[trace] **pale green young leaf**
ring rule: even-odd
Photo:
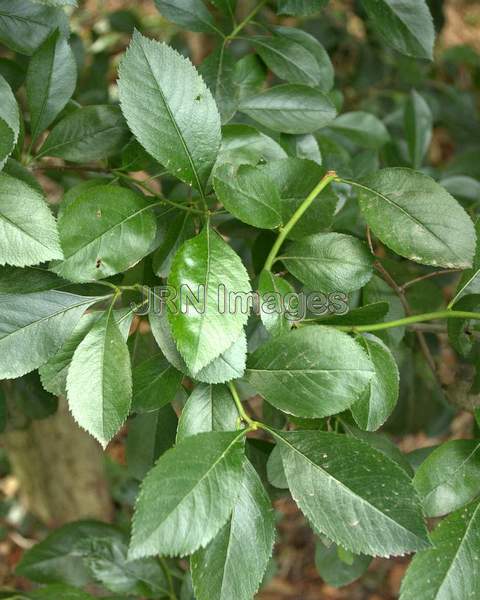
[[[70,411],[79,425],[95,437],[104,448],[126,420],[130,410],[132,395],[132,379],[130,357],[127,345],[115,321],[113,312],[110,308],[94,325],[76,349],[69,368],[67,378],[67,394]]]
[[[187,555],[208,544],[216,535],[229,518],[239,491],[243,475],[244,455],[243,432],[210,432],[188,437],[172,449],[163,454],[144,480],[135,508],[129,558],[133,559],[153,555]]]
[[[294,276],[311,289],[325,293],[340,292],[347,293],[361,288],[371,279],[373,272],[373,258],[365,243],[349,235],[332,232],[330,233],[319,233],[290,244],[278,259],[282,261],[285,266]]]
[[[248,359],[246,377],[251,384],[269,403],[283,411],[296,416],[309,418],[322,417],[339,413],[349,407],[360,398],[374,374],[374,367],[365,351],[348,335],[332,328],[320,326],[308,326],[282,335],[268,341],[257,349]]]
[[[229,521],[205,549],[200,549],[192,556],[191,563],[193,584],[197,600],[251,600],[258,590],[272,553],[275,536],[275,517],[270,500],[254,467],[247,460],[245,464],[243,480]]]
[[[374,149],[378,149],[386,144],[390,138],[388,131],[382,121],[372,114],[360,111],[343,113],[331,123],[330,128],[337,132],[351,141],[365,148]]]
[[[441,522],[431,534],[433,548],[419,553],[415,556],[402,582],[400,600],[470,600],[480,597],[480,578],[478,574],[478,564],[480,552],[480,502],[477,500],[465,508],[457,511]]]
[[[168,282],[177,292],[177,297],[168,307],[168,315],[176,345],[193,376],[231,346],[233,340],[237,339],[248,318],[248,313],[240,311],[229,311],[229,293],[246,294],[251,291],[248,275],[239,257],[222,239],[218,234],[207,226],[198,236],[184,243],[174,258]],[[189,288],[198,300],[186,294]],[[221,298],[227,298],[224,308],[220,304]]]
[[[20,119],[18,106],[14,95],[9,85],[2,75],[0,75],[0,170],[2,169],[8,157],[15,147],[18,137],[20,129]]]
[[[132,410],[140,413],[156,411],[173,400],[182,380],[182,373],[176,370],[162,354],[157,354],[136,366],[133,370],[133,387]]]
[[[363,213],[374,234],[391,249],[399,255],[422,264],[452,268],[463,268],[471,266],[475,247],[476,238],[473,224],[465,211],[449,193],[431,178],[421,173],[405,168],[386,168],[370,176],[362,182],[359,193],[360,205]]]
[[[404,114],[404,124],[411,165],[416,169],[420,168],[430,145],[432,139],[433,127],[433,116],[429,106],[422,96],[414,90],[412,90],[406,104]]]
[[[375,369],[375,373],[366,390],[360,398],[350,409],[355,420],[359,427],[368,431],[374,431],[383,425],[392,412],[396,405],[399,393],[399,374],[397,365],[393,356],[388,347],[377,337],[369,335],[357,338],[359,343],[367,352]]]
[[[178,178],[193,186],[203,193],[212,168],[217,156],[221,141],[219,113],[211,93],[189,60],[178,54],[174,49],[136,33],[121,63],[119,73],[119,90],[122,110],[132,131],[144,148]]]
[[[287,479],[293,497],[316,531],[323,534],[350,551],[377,556],[401,555],[426,548],[430,545],[420,503],[409,477],[398,465],[370,446],[356,439],[342,435],[319,431],[299,431],[295,432],[277,432],[276,436],[281,440],[282,456]]]
[[[166,18],[176,24],[188,30],[198,32],[210,32],[215,31],[213,17],[202,0],[155,0],[155,4],[159,12]]]
[[[225,385],[214,385],[198,384],[189,397],[182,411],[179,421],[177,435],[177,444],[189,436],[195,435],[199,433],[213,431],[234,431],[237,429],[238,413],[234,402],[230,392]]]
[[[29,63],[26,82],[27,100],[30,113],[30,124],[33,143],[44,130],[48,128],[70,99],[75,89],[77,77],[77,68],[73,53],[65,37],[57,30],[50,36],[44,42],[33,55]]]
[[[58,225],[64,256],[64,260],[51,266],[51,270],[60,276],[73,281],[82,282],[105,278],[128,269],[140,261],[149,251],[156,234],[156,221],[147,199],[137,193],[122,187],[110,185],[92,187],[83,193],[62,212]]]
[[[17,378],[39,367],[55,354],[62,345],[70,336],[85,310],[102,298],[87,297],[56,291],[47,291],[21,295],[0,295],[0,313],[2,317],[0,323],[0,354],[2,358],[0,366],[0,379]]]
[[[294,134],[301,134],[314,132],[332,122],[336,115],[336,109],[328,97],[321,91],[304,85],[296,84],[285,84],[270,88],[259,94],[240,101],[239,110],[266,127],[275,131]]]

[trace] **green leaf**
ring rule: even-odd
[[[286,158],[287,154],[280,145],[271,138],[252,127],[245,125],[235,125],[226,125],[222,131],[222,144],[218,158],[218,164],[225,163],[229,163],[237,165],[246,164],[256,165],[260,162]]]
[[[239,110],[266,127],[281,132],[295,134],[311,133],[329,124],[336,117],[336,109],[327,96],[321,91],[304,85],[292,84],[286,84],[273,87],[257,95],[245,99],[240,102]]]
[[[231,292],[238,294],[247,294],[250,290],[248,275],[239,257],[222,239],[218,234],[207,226],[198,236],[184,243],[174,258],[168,282],[177,291],[177,297],[174,302],[174,309],[169,302],[168,309],[169,319],[176,344],[189,369],[194,376],[214,359],[231,346],[233,340],[238,338],[248,318],[247,312],[237,311],[233,314],[229,314],[229,296]],[[188,293],[188,289],[198,298],[198,302],[193,302]],[[222,298],[227,298],[223,312],[220,303]]]
[[[374,431],[380,428],[391,414],[397,403],[399,392],[399,374],[397,364],[389,349],[380,339],[370,334],[357,338],[359,343],[367,352],[375,369],[375,374],[363,395],[350,409],[355,420],[359,427],[368,431]]]
[[[17,378],[39,367],[55,354],[71,333],[87,308],[103,298],[86,297],[57,291],[49,291],[22,295],[0,295],[0,313],[2,317],[0,324],[0,354],[5,358],[0,367],[0,379]]]
[[[141,413],[155,411],[159,409],[163,406],[172,402],[179,387],[182,379],[182,374],[174,368],[162,354],[157,354],[136,366],[133,371],[133,387],[132,410]]]
[[[452,268],[463,268],[471,266],[475,247],[475,232],[472,222],[464,210],[448,192],[428,176],[405,168],[387,168],[376,173],[364,181],[359,193],[360,205],[367,222],[377,237],[392,250],[401,256],[422,264]]]
[[[31,55],[57,27],[64,33],[68,33],[68,25],[66,16],[64,12],[53,7],[44,6],[25,0],[0,0],[0,41],[14,51],[23,54]]]
[[[433,125],[433,116],[429,106],[422,96],[414,90],[412,90],[405,106],[404,119],[405,130],[411,165],[416,169],[420,168],[430,145],[432,139]]]
[[[287,158],[283,160],[271,160],[263,168],[268,177],[274,181],[279,190],[282,203],[283,222],[287,222],[298,208],[305,198],[325,175],[326,170],[311,160],[296,158]],[[296,240],[312,234],[327,230],[331,226],[338,199],[330,185],[321,194],[289,233],[288,238]]]
[[[440,517],[461,508],[480,494],[480,442],[476,440],[451,440],[441,445],[429,455],[419,468],[415,476],[414,483],[422,501],[425,514],[429,517]]]
[[[332,232],[333,233],[319,233],[290,244],[279,258],[290,272],[310,289],[324,293],[339,292],[347,293],[361,288],[371,279],[373,272],[373,257],[365,243],[349,235]]]
[[[246,365],[247,349],[247,340],[244,330],[234,343],[217,357],[196,373],[195,378],[197,381],[209,384],[219,384],[239,378],[244,375]]]
[[[471,330],[478,322],[468,319],[450,319],[447,324],[448,337],[451,344],[456,351],[462,356],[467,357],[471,352],[473,347],[476,342],[475,338],[471,334]],[[480,309],[480,294],[470,294],[461,298],[455,305],[455,310],[473,312],[478,312]]]
[[[171,405],[166,405],[156,411],[138,415],[129,421],[126,451],[128,470],[130,475],[141,481],[162,454],[173,446],[177,430],[178,420],[175,412]]]
[[[129,138],[129,133],[119,108],[115,106],[99,105],[80,108],[61,119],[54,127],[37,154],[37,158],[47,156],[62,158],[68,161],[81,163],[105,159],[119,152],[127,142]]]
[[[296,416],[309,418],[322,417],[339,413],[349,407],[361,397],[374,373],[374,367],[364,350],[349,336],[332,328],[320,326],[310,326],[286,333],[269,341],[257,349],[248,360],[246,376],[249,382],[269,403],[283,411]],[[296,394],[290,393],[293,388]]]
[[[212,93],[218,108],[221,118],[222,125],[226,123],[234,116],[237,109],[237,92],[234,81],[235,74],[235,70],[237,62],[234,56],[227,48],[222,45],[218,48],[209,54],[199,67],[199,73],[204,78],[205,82]]]
[[[329,0],[277,0],[278,10],[277,9],[278,14],[297,15],[302,15],[307,16],[319,11],[326,6]]]
[[[132,131],[144,148],[178,178],[193,186],[203,193],[220,146],[221,139],[219,114],[211,93],[189,60],[178,54],[174,49],[135,33],[133,40],[122,61],[119,72],[119,88],[122,110]]]
[[[209,32],[216,31],[212,16],[206,7],[202,0],[155,0],[155,4],[158,10],[165,18],[190,31],[201,32]]]
[[[58,598],[62,598],[62,600],[94,600],[94,597],[82,590],[68,586],[57,584],[53,584],[44,588],[38,589],[30,593],[29,597],[33,600],[57,600]]]
[[[2,169],[8,157],[15,147],[18,137],[20,129],[20,119],[18,106],[14,95],[9,85],[2,75],[0,75],[0,170]]]
[[[30,115],[30,124],[33,144],[40,134],[49,126],[63,109],[73,94],[76,86],[77,70],[75,59],[72,51],[66,39],[57,30],[42,44],[32,57],[29,63],[26,82],[27,98]]]
[[[135,510],[129,558],[133,559],[151,555],[182,555],[191,554],[211,541],[229,518],[239,491],[242,480],[244,459],[243,432],[210,432],[188,437],[161,457],[143,482]]]
[[[156,223],[154,215],[146,198],[128,189],[112,185],[103,185],[88,189],[64,209],[58,223],[61,243],[65,257],[63,261],[55,264],[50,269],[59,275],[72,281],[82,282],[102,279],[131,268],[143,258],[149,251],[156,235]]]
[[[435,34],[433,22],[429,9],[425,0],[404,0],[400,3],[395,0],[362,0],[362,4],[374,29],[386,44],[403,54],[417,58],[433,60],[433,51],[435,39]]]
[[[3,172],[9,175],[14,178],[22,181],[31,187],[43,196],[43,189],[39,182],[36,178],[34,174],[26,167],[16,160],[11,157],[7,159],[7,161],[4,166]]]
[[[94,437],[105,447],[126,420],[130,410],[132,395],[132,379],[129,350],[116,323],[111,307],[94,325],[76,349],[67,376],[67,393],[70,410],[77,423]]]
[[[261,311],[260,316],[263,324],[269,333],[273,336],[279,335],[290,330],[292,323],[289,321],[287,312],[284,305],[286,298],[296,290],[284,279],[275,275],[270,271],[262,270],[259,279],[258,291],[260,295],[261,305]]]
[[[259,588],[272,553],[275,536],[275,519],[270,500],[257,473],[248,460],[245,464],[243,480],[229,521],[205,549],[198,550],[192,557],[191,564],[193,584],[197,600],[251,600]]]
[[[168,277],[170,270],[173,258],[180,246],[188,239],[194,236],[195,232],[195,224],[191,213],[187,211],[178,211],[178,213],[168,225],[166,229],[165,237],[153,255],[153,267],[155,274],[159,277],[164,278]]]
[[[440,184],[451,194],[457,199],[464,200],[471,202],[480,202],[480,182],[471,177],[459,175],[446,176],[440,180]]]
[[[353,142],[365,148],[377,149],[383,146],[389,141],[390,137],[385,125],[375,115],[368,113],[360,111],[345,113],[338,117],[331,123],[330,128]]]
[[[286,134],[281,134],[281,143],[291,157],[310,160],[320,165],[322,164],[322,157],[317,140],[313,134],[294,135]]]
[[[350,325],[352,326],[366,324],[370,324],[378,322],[382,322],[384,317],[388,314],[389,308],[389,302],[379,301],[352,309],[343,315],[338,315],[334,314],[326,317],[322,320],[322,324],[331,325]]]
[[[450,308],[459,301],[463,296],[471,294],[480,294],[480,219],[477,219],[475,224],[476,244],[476,248],[472,268],[464,271],[461,276],[455,295],[449,304]]]
[[[56,222],[43,197],[35,190],[23,182],[3,173],[0,177],[0,265],[8,264],[18,266],[34,265],[52,259],[62,259],[63,255],[59,242]]]
[[[403,318],[406,316],[403,306],[395,291],[379,276],[375,275],[365,287],[362,291],[364,304],[378,303],[379,302],[388,304],[388,308],[387,312],[381,320],[386,322]],[[388,346],[392,345],[397,346],[405,335],[405,327],[400,327],[379,332],[377,337],[381,338]]]
[[[238,413],[231,395],[228,389],[225,385],[212,385],[198,384],[189,397],[184,407],[179,420],[177,435],[177,443],[179,443],[189,436],[204,432],[217,431],[233,431],[237,429]]]
[[[319,431],[299,431],[295,432],[277,432],[276,436],[282,441],[281,451],[287,479],[293,497],[317,532],[325,534],[336,543],[353,552],[379,556],[400,555],[429,547],[427,531],[422,517],[421,506],[409,477],[401,468],[382,454],[359,440],[342,435]]]
[[[229,212],[242,221],[259,228],[273,229],[282,224],[281,205],[280,196],[275,184],[261,169],[246,165],[242,165],[237,168],[229,164],[224,164],[215,170],[213,181],[214,188],[218,198]]]
[[[346,562],[341,558],[342,550],[345,552],[341,547],[333,543],[327,546],[322,542],[318,541],[316,544],[315,559],[315,564],[318,572],[322,579],[330,586],[337,588],[348,585],[363,575],[367,570],[372,560],[371,556],[359,555],[352,555],[352,562]]]
[[[66,6],[70,6],[77,7],[78,5],[77,0],[31,0],[34,2],[42,4],[49,6],[57,7]]]
[[[464,509],[459,510],[441,522],[431,534],[433,548],[420,553],[415,556],[402,583],[400,599],[405,600],[466,600],[478,597],[480,593],[480,580],[477,566],[480,549],[480,504],[478,500]]]

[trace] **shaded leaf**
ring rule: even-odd
[[[413,168],[420,168],[430,145],[432,139],[433,121],[433,115],[428,105],[422,96],[414,90],[412,90],[406,104],[404,116],[405,129],[410,159]]]
[[[165,18],[190,31],[203,32],[210,32],[215,29],[212,15],[211,15],[202,0],[155,0],[155,4],[158,10]]]
[[[378,149],[387,143],[390,138],[388,131],[382,121],[372,114],[364,112],[358,111],[341,114],[331,123],[330,128],[344,136],[349,140],[365,148]]]
[[[20,118],[18,106],[14,95],[9,85],[2,75],[0,75],[0,170],[2,169],[8,157],[14,149],[20,132]]]
[[[179,387],[183,376],[180,372],[176,370],[162,354],[157,354],[136,366],[133,370],[133,387],[132,410],[141,413],[155,411],[172,402]]]

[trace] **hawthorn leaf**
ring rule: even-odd
[[[446,442],[433,451],[420,466],[415,475],[414,484],[423,504],[424,512],[427,517],[440,517],[459,509],[480,495],[480,440],[457,439]]]
[[[2,169],[9,156],[14,149],[17,142],[20,130],[20,118],[18,106],[16,99],[9,85],[2,75],[0,75],[0,170]]]
[[[286,268],[299,280],[310,288],[326,294],[334,292],[340,292],[347,293],[361,288],[371,279],[373,272],[373,257],[365,243],[352,236],[334,232],[329,233],[320,233],[304,238],[289,245],[278,259],[282,261]]]
[[[475,249],[475,233],[473,224],[465,211],[449,193],[431,178],[421,173],[405,168],[386,168],[370,176],[362,182],[359,193],[360,205],[364,216],[375,235],[392,250],[401,256],[422,264],[452,268],[463,268],[470,267]]]
[[[135,509],[129,558],[133,559],[159,554],[163,556],[184,555],[190,554],[209,543],[227,521],[231,513],[242,482],[244,459],[243,432],[209,432],[187,437],[173,448],[164,453],[144,479]]]
[[[350,554],[350,560],[346,561],[343,556],[346,552],[342,547],[332,543],[327,546],[321,541],[317,541],[315,555],[315,565],[318,572],[327,585],[337,588],[348,585],[363,575],[367,570],[372,560],[371,556]]]
[[[432,139],[433,127],[433,116],[429,106],[422,96],[414,90],[412,90],[405,106],[404,119],[405,130],[411,165],[416,169],[420,168],[430,145]]]
[[[0,41],[12,50],[21,54],[32,55],[35,51],[57,27],[65,34],[68,32],[68,22],[64,12],[54,7],[46,6],[25,0],[0,0]]]
[[[477,500],[465,508],[459,510],[442,521],[434,530],[431,535],[433,545],[431,549],[420,552],[415,556],[402,582],[400,593],[400,600],[442,600],[446,599],[465,600],[476,598],[480,595],[480,580],[477,566],[480,549],[480,501]]]
[[[270,500],[257,473],[251,463],[246,460],[242,483],[229,521],[206,548],[198,550],[191,558],[192,579],[197,600],[251,600],[258,590],[272,554],[275,537],[275,517]]]
[[[248,311],[230,311],[230,293],[245,295],[251,291],[248,275],[239,257],[223,240],[216,232],[207,226],[198,236],[184,243],[175,256],[168,281],[169,285],[176,291],[177,297],[167,306],[169,320],[177,347],[193,376],[231,346],[233,340],[238,338],[248,318]]]
[[[281,201],[279,193],[274,181],[261,169],[247,165],[242,165],[237,168],[230,164],[223,164],[214,171],[213,184],[217,197],[229,212],[242,221],[259,228],[273,229],[282,224]]]
[[[88,106],[80,108],[62,118],[53,128],[38,152],[36,158],[47,156],[62,158],[68,161],[82,163],[105,159],[119,152],[128,141],[129,137],[129,132],[121,112],[117,106],[97,105],[99,106]]]
[[[203,194],[208,179],[219,150],[221,139],[219,113],[211,93],[189,60],[185,58],[168,46],[146,38],[136,32],[119,68],[119,90],[122,110],[131,130],[144,148],[178,178],[196,188]]]
[[[235,74],[235,70],[237,62],[233,54],[225,47],[221,46],[209,54],[199,67],[199,72],[212,93],[218,108],[221,118],[222,125],[231,120],[237,109],[237,94],[234,81]]]
[[[360,111],[345,113],[339,116],[330,124],[330,128],[335,132],[337,132],[352,142],[365,148],[374,149],[379,149],[389,141],[390,137],[385,125],[377,117],[372,114]]]
[[[363,395],[350,409],[356,422],[359,427],[368,431],[375,431],[383,425],[394,409],[398,400],[399,392],[399,371],[394,358],[388,347],[378,338],[372,335],[366,335],[357,338],[359,343],[367,352],[375,369],[375,373]]]
[[[155,0],[155,4],[158,10],[164,17],[183,28],[190,31],[201,32],[209,32],[216,31],[214,24],[213,17],[205,5],[202,0]]]
[[[77,68],[73,53],[66,39],[65,39],[58,30],[49,36],[33,55],[29,63],[26,81],[27,100],[30,113],[30,123],[32,139],[32,144],[37,139],[40,133],[47,129],[69,101],[75,90],[77,78]]]
[[[194,236],[195,232],[195,223],[190,212],[186,211],[178,211],[178,213],[168,225],[166,230],[165,237],[153,255],[152,259],[154,272],[158,277],[167,278],[170,271],[172,261],[175,254],[181,245],[188,239]]]
[[[72,281],[81,282],[102,279],[129,269],[141,260],[149,251],[156,235],[156,221],[149,202],[146,198],[128,189],[112,185],[94,186],[86,191],[64,209],[58,223],[59,232],[65,260],[51,265],[51,270],[60,276]]]
[[[336,110],[330,99],[321,91],[304,85],[296,84],[285,84],[270,88],[261,93],[242,100],[239,105],[239,110],[264,126],[275,131],[293,134],[302,134],[314,132],[332,122],[336,115]]]
[[[191,393],[182,411],[178,424],[177,439],[177,443],[179,443],[189,436],[204,432],[217,431],[233,431],[237,430],[238,414],[235,404],[228,388],[224,385],[214,385],[198,384]]]
[[[327,5],[329,0],[277,0],[278,9],[277,10],[278,14],[296,15],[307,16],[319,11]]]
[[[339,413],[348,408],[359,399],[374,375],[374,367],[365,351],[348,335],[332,328],[321,326],[309,326],[283,334],[268,341],[251,354],[247,363],[246,377],[255,390],[261,394],[270,404],[289,414],[307,418],[319,418]]]
[[[409,476],[394,462],[378,451],[361,441],[344,435],[320,431],[308,431],[286,432],[276,432],[276,436],[281,442],[282,458],[289,487],[293,497],[317,532],[325,535],[351,552],[385,557],[399,555],[427,548],[430,544],[419,501]]]
[[[279,335],[290,330],[292,324],[289,320],[288,306],[284,306],[289,294],[293,294],[295,291],[288,281],[274,274],[268,270],[262,270],[259,277],[258,291],[260,295],[261,309],[260,316],[263,324],[269,333],[273,336]]]
[[[27,294],[12,294],[0,295],[0,313],[2,317],[0,324],[0,355],[5,358],[0,365],[0,379],[17,378],[39,367],[52,357],[69,337],[86,309],[104,298],[83,296],[57,291],[46,291]]]
[[[75,351],[67,374],[67,394],[70,411],[79,425],[99,441],[104,448],[126,420],[130,410],[132,395],[132,376],[129,352],[110,307],[92,327]]]
[[[234,86],[237,101],[244,98],[252,95],[260,90],[264,84],[266,79],[266,70],[265,66],[259,57],[255,54],[247,54],[235,62],[233,73],[232,82]]]
[[[241,378],[244,374],[246,366],[247,350],[247,339],[244,331],[242,330],[241,334],[233,344],[212,361],[195,374],[195,378],[197,381],[209,384],[219,384],[236,379]]]
[[[222,128],[222,143],[218,157],[217,164],[228,163],[236,165],[247,164],[254,166],[262,161],[266,161],[287,158],[285,150],[275,141],[270,137],[250,126],[239,124],[231,124]]]
[[[132,374],[133,384],[132,410],[139,413],[143,413],[155,411],[172,402],[180,385],[183,375],[173,367],[167,359],[161,354],[157,354],[144,361],[135,367]]]
[[[374,29],[385,43],[401,53],[416,58],[433,60],[433,51],[435,39],[435,33],[433,21],[426,0],[403,0],[399,2],[395,0],[361,0],[362,5],[365,10]]]
[[[327,316],[322,320],[322,324],[331,325],[348,325],[352,326],[366,324],[370,324],[378,322],[382,322],[384,317],[388,314],[389,308],[388,302],[380,301],[351,309],[345,314],[332,314]]]
[[[36,264],[53,259],[63,259],[63,254],[60,245],[56,221],[42,195],[25,183],[6,174],[1,172],[0,177],[0,265],[8,264],[21,267]]]
[[[292,135],[288,134],[281,134],[281,143],[290,156],[297,158],[310,160],[320,165],[322,164],[322,157],[317,140],[313,134]]]

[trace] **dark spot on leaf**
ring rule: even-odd
[[[202,98],[201,94],[198,94],[195,99],[195,101],[200,101]]]
[[[96,262],[96,266],[97,270],[101,266],[102,262],[101,258],[97,258]]]

